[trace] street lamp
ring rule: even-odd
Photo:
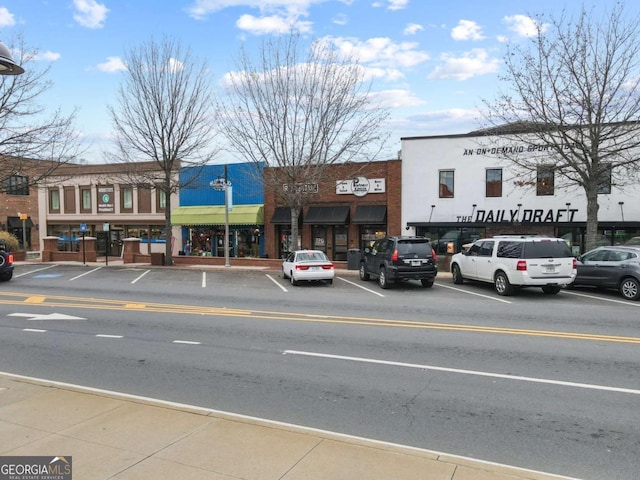
[[[210,182],[210,186],[217,191],[224,191],[225,201],[225,228],[224,243],[225,263],[225,267],[230,267],[229,250],[229,202],[228,195],[231,184],[227,179],[227,169],[225,164],[225,173],[224,177],[218,177],[217,179]]]
[[[0,75],[19,75],[24,73],[25,71],[22,67],[15,63],[9,50],[4,43],[0,41]]]

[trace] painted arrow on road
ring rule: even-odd
[[[58,313],[42,314],[16,313],[12,313],[7,316],[22,317],[28,318],[28,320],[88,320],[85,318],[72,316]]]

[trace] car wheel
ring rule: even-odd
[[[380,288],[385,289],[389,288],[389,282],[386,275],[386,270],[385,268],[381,268],[379,274],[379,279],[378,277]]]
[[[560,286],[544,286],[542,287],[541,287],[543,292],[546,294],[551,294],[549,295],[560,293],[558,292],[562,289],[561,288]]]
[[[369,274],[366,270],[366,267],[364,263],[361,263],[360,266],[359,273],[360,279],[364,281],[368,281],[370,279],[370,275]]]
[[[423,279],[421,281],[422,286],[426,288],[429,288],[433,286],[435,280]]]
[[[286,273],[284,267],[283,267],[282,271],[282,275],[284,279],[288,279],[289,278]]]
[[[625,299],[632,300],[636,300],[640,298],[640,283],[635,278],[629,277],[622,280],[621,284],[619,289],[621,294]]]
[[[462,284],[464,280],[460,270],[460,267],[456,264],[454,264],[451,269],[452,271],[452,275],[453,283],[456,284]]]
[[[296,286],[300,285],[299,284],[299,283],[294,277],[292,271],[289,276],[290,277],[290,281],[291,285]]]
[[[0,275],[0,280],[3,281],[7,281],[11,280],[13,273],[14,272],[10,272],[8,273],[7,273]]]
[[[510,283],[507,276],[504,272],[500,271],[495,274],[494,285],[495,291],[500,295],[505,296],[509,296],[513,294],[514,288]]]
[[[332,285],[333,283],[333,279],[329,279],[327,281],[326,279],[326,283],[329,285]]]
[[[5,255],[0,254],[0,267],[4,266],[6,262],[6,260],[4,256]]]

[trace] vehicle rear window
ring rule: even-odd
[[[537,241],[533,242],[524,242],[524,250],[522,258],[528,259],[543,258],[564,258],[571,257],[572,255],[570,248],[564,241]]]
[[[397,247],[399,256],[400,255],[416,254],[424,257],[431,256],[431,252],[432,248],[429,242],[425,241],[399,241]]]
[[[521,258],[523,242],[519,241],[500,241],[498,249],[496,255],[502,258]]]

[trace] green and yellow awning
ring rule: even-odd
[[[181,206],[173,209],[171,215],[171,223],[174,225],[193,226],[208,225],[225,225],[225,206]],[[229,212],[229,225],[264,225],[264,205],[234,205]]]

